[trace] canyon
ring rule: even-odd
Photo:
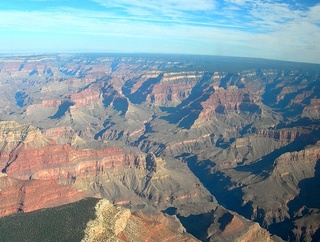
[[[160,233],[179,241],[318,241],[320,237],[320,195],[319,191],[320,129],[320,66],[316,64],[286,62],[245,58],[196,56],[152,55],[81,54],[0,56],[0,216],[4,218],[78,202],[89,197],[100,199],[106,220],[98,216],[91,227],[105,238],[109,237],[119,241],[144,240],[157,241]],[[115,226],[113,231],[106,231],[104,224],[107,220]],[[93,241],[91,229],[87,228],[85,241]],[[134,234],[132,228],[142,231],[154,231],[149,234]]]

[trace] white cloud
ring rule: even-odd
[[[107,9],[114,8],[122,11],[128,15],[126,16],[133,16],[143,18],[147,21],[149,17],[155,17],[155,16],[159,19],[179,21],[182,21],[191,17],[194,17],[193,13],[201,11],[204,12],[213,11],[215,8],[215,0],[196,0],[198,1],[183,0],[124,0],[112,1],[104,0],[91,0],[99,4]]]
[[[160,1],[156,0],[119,0],[115,2],[111,2],[107,0],[92,0],[99,3],[107,7],[111,7],[116,6],[114,7],[129,8],[136,7],[144,9],[154,10],[158,11],[172,9],[170,10],[193,11],[198,11],[211,10],[215,8],[215,0],[199,0],[195,1],[185,0],[164,0]]]
[[[243,5],[247,3],[247,1],[245,0],[227,0],[224,2],[227,2],[239,5]]]
[[[122,0],[116,1],[96,0],[105,7],[98,11],[67,8],[60,8],[43,11],[0,11],[0,31],[20,33],[22,37],[27,35],[30,42],[42,41],[41,46],[49,39],[58,41],[49,43],[53,46],[58,46],[59,43],[67,48],[67,44],[90,49],[100,51],[108,46],[112,49],[130,52],[169,52],[199,54],[212,54],[242,56],[259,57],[311,62],[320,62],[320,47],[318,43],[320,38],[320,5],[315,6],[308,9],[293,9],[291,5],[269,1],[229,0],[224,9],[219,9],[215,2],[210,0],[190,1],[186,0],[178,1],[167,0],[161,1],[131,0]],[[0,37],[0,52],[6,49],[14,49],[13,43],[7,35],[6,47]],[[41,39],[42,34],[48,36]],[[23,46],[23,40],[18,44]],[[241,15],[245,10],[246,16]],[[37,37],[32,38],[34,32]]]
[[[308,21],[309,21],[315,24],[320,24],[320,4],[317,5],[311,8],[306,17],[307,17]]]

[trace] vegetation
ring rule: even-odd
[[[78,202],[58,207],[40,210],[28,213],[20,213],[0,219],[0,242],[10,242],[17,241],[21,242],[25,241],[36,242],[42,242],[57,241],[61,242],[66,241],[70,242],[75,241],[80,241],[84,236],[84,231],[88,221],[95,218],[95,206],[99,199],[92,198],[88,198]]]

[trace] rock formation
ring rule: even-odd
[[[138,211],[133,213],[128,209],[127,209],[112,205],[108,200],[104,199],[98,202],[96,206],[96,219],[88,222],[85,232],[85,236],[82,241],[84,242],[103,241],[170,241],[197,241],[194,237],[186,233],[185,230],[177,218],[174,216],[163,215],[162,213],[152,215],[143,213],[144,212]]]
[[[248,241],[281,241],[281,238],[271,237],[267,231],[261,228],[258,223],[254,223],[236,214],[234,214],[219,207],[214,214],[214,221],[218,221],[210,226],[208,230],[208,238],[212,241],[243,241],[241,242]]]
[[[3,142],[0,162],[6,187],[2,189],[2,195],[5,199],[10,191],[23,194],[23,199],[18,196],[10,197],[7,205],[4,199],[2,205],[7,212],[2,213],[5,215],[19,211],[31,211],[45,206],[62,204],[79,199],[86,196],[101,196],[106,197],[115,203],[136,206],[142,203],[151,204],[163,209],[170,204],[174,204],[178,206],[188,200],[192,203],[198,200],[209,204],[212,199],[203,187],[196,185],[198,181],[189,178],[190,172],[186,171],[186,166],[169,163],[151,153],[146,155],[136,150],[135,154],[116,147],[103,148],[98,150],[86,149],[76,149],[67,144],[63,145],[56,144],[43,137],[40,131],[30,126],[21,126],[14,122],[4,122],[2,128]],[[60,195],[51,194],[47,199],[41,199],[46,193],[37,196],[35,201],[41,200],[41,202],[34,202],[26,205],[26,201],[32,200],[32,191],[40,184],[44,186],[40,188],[49,193],[56,193]],[[165,190],[168,186],[170,190]]]

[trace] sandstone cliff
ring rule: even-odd
[[[218,208],[214,213],[214,219],[216,222],[209,227],[208,232],[208,238],[210,238],[210,241],[235,241],[239,242],[260,241],[281,241],[280,238],[271,237],[270,233],[266,230],[261,228],[258,223],[254,223],[236,214],[231,213],[222,208]]]
[[[176,164],[166,161],[152,153],[145,155],[137,150],[133,153],[120,148],[112,147],[97,150],[89,149],[76,149],[67,144],[59,145],[43,137],[40,131],[30,126],[21,126],[16,123],[4,122],[3,127],[3,147],[0,158],[3,175],[3,179],[16,181],[17,185],[11,182],[7,184],[1,195],[3,202],[2,206],[6,207],[7,212],[2,213],[6,215],[18,211],[31,211],[39,208],[67,203],[72,196],[75,201],[84,196],[100,196],[105,197],[116,203],[131,206],[144,206],[148,204],[163,209],[173,204],[179,206],[197,201],[209,205],[212,198],[204,188],[199,184],[195,178],[190,179],[191,173],[187,171],[186,166],[182,164]],[[23,196],[23,202],[18,195],[6,200],[10,189],[14,192],[19,191]],[[31,192],[42,182],[43,186],[38,189],[39,193],[34,199]],[[32,204],[33,199],[43,201]],[[47,199],[40,199],[46,195]],[[194,206],[196,210],[201,209]],[[20,204],[23,208],[19,208]]]
[[[166,216],[160,213],[152,215],[150,214],[145,214],[140,211],[133,213],[128,209],[123,208],[112,205],[108,200],[100,200],[96,206],[96,219],[88,222],[83,242],[104,241],[191,241],[197,241],[194,237],[189,234],[187,234],[178,219],[172,216]]]

